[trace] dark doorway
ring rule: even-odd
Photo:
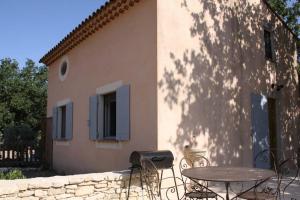
[[[277,125],[276,108],[276,99],[272,98],[268,98],[268,107],[269,123],[269,127],[270,145],[270,151],[273,153],[275,160],[271,160],[271,163],[276,163],[276,165],[278,160],[277,151],[278,146],[277,141]],[[274,167],[273,165],[272,167]],[[272,159],[272,156],[271,157]]]

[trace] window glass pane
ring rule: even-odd
[[[265,49],[265,54],[266,58],[271,59],[272,59],[272,48],[271,37],[271,33],[269,31],[265,30],[264,29],[264,33]]]
[[[111,110],[110,115],[110,136],[115,137],[116,135],[116,101],[114,100],[115,101],[111,101],[110,104],[110,112]]]
[[[104,95],[104,118],[103,116],[104,123],[103,121],[104,127],[104,137],[115,137],[116,135],[116,92]]]
[[[66,134],[66,106],[62,106],[61,109],[61,138],[65,138]]]

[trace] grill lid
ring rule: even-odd
[[[133,166],[137,166],[141,167],[141,163],[143,159],[146,159],[151,160],[158,170],[159,169],[164,169],[171,168],[173,165],[174,157],[171,151],[167,150],[163,150],[159,151],[135,151],[131,153],[129,161],[132,165]]]

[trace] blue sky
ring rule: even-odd
[[[103,4],[107,0],[0,0],[0,59],[7,57],[14,58],[19,62],[21,66],[24,65],[27,58],[33,59],[36,63],[49,50],[55,45],[84,19]]]

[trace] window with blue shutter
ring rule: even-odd
[[[127,84],[126,86],[122,86],[111,92],[90,97],[89,127],[89,134],[91,140],[115,140],[122,141],[129,140],[130,132],[130,92],[129,87]]]
[[[65,116],[66,114],[65,121],[65,139],[67,140],[71,140],[73,136],[73,103],[71,102],[66,105],[66,112]]]
[[[103,140],[104,136],[104,97],[102,95],[98,95],[97,98],[97,139],[99,140]]]
[[[53,108],[53,118],[52,127],[53,125],[52,131],[53,139],[56,140],[71,140],[73,136],[73,104],[72,102],[68,103],[68,104]]]
[[[52,138],[53,140],[57,139],[57,132],[58,126],[57,128],[58,114],[58,108],[56,107],[54,107],[52,113]]]
[[[98,113],[97,108],[98,107],[97,105],[98,103],[97,96],[91,96],[89,102],[89,136],[91,140],[97,140],[97,118],[98,116],[97,111]]]
[[[130,88],[128,84],[117,89],[116,94],[116,139],[120,141],[125,141],[130,139]]]

